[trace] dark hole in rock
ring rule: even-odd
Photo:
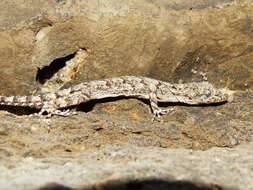
[[[58,58],[52,61],[49,66],[46,66],[41,69],[39,67],[38,69],[36,77],[36,81],[37,81],[41,84],[43,84],[48,80],[56,73],[61,69],[66,66],[66,62],[70,60],[75,57],[76,53],[76,52],[73,53],[64,57]],[[81,49],[86,51],[88,49],[84,48],[81,48]]]
[[[41,84],[43,84],[49,79],[56,73],[61,69],[66,66],[66,62],[70,60],[74,57],[76,53],[75,53],[68,55],[64,57],[58,58],[51,62],[52,63],[48,66],[43,67],[42,69],[38,68],[37,74],[36,77],[36,81],[37,81]]]

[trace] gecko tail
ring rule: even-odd
[[[37,107],[41,107],[42,105],[41,97],[39,96],[0,96],[0,105],[4,105],[17,106],[24,106]]]

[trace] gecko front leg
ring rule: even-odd
[[[174,108],[164,109],[162,109],[158,107],[158,103],[157,96],[155,92],[151,92],[149,96],[150,103],[153,114],[152,122],[153,121],[161,121],[161,115],[163,115],[167,114],[172,111],[174,110]]]

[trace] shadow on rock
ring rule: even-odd
[[[111,181],[101,184],[79,188],[72,188],[68,187],[58,184],[49,184],[45,186],[38,189],[36,190],[226,190],[228,188],[224,188],[214,184],[195,184],[191,182],[183,181],[167,181],[155,179],[150,179],[148,180],[143,180],[123,182],[119,181]],[[230,190],[237,190],[235,189],[231,189],[230,187]]]

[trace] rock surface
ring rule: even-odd
[[[171,82],[209,81],[218,87],[227,87],[235,91],[234,101],[226,104],[206,106],[197,106],[175,105],[175,111],[163,117],[163,123],[151,123],[152,114],[147,101],[131,99],[109,99],[90,102],[74,107],[79,114],[67,118],[55,117],[49,119],[27,115],[37,111],[27,108],[0,106],[0,189],[169,189],[253,189],[253,153],[252,149],[253,131],[253,86],[252,39],[253,4],[250,0],[240,1],[225,0],[191,1],[182,0],[164,1],[135,0],[121,1],[95,1],[91,0],[83,1],[58,0],[54,1],[10,1],[0,1],[0,89],[1,95],[26,95],[38,92],[53,91],[80,82],[122,75],[140,75]],[[162,104],[161,106],[171,106],[171,104]]]
[[[231,189],[252,189],[253,184],[252,177],[253,179],[252,164],[253,160],[252,156],[253,152],[252,147],[252,142],[234,149],[226,148],[213,148],[207,151],[195,151],[180,149],[168,149],[149,147],[138,147],[134,145],[126,145],[120,144],[113,146],[106,146],[100,150],[75,153],[66,151],[65,153],[55,153],[54,156],[48,156],[45,158],[36,158],[28,157],[17,164],[17,159],[11,160],[7,166],[1,166],[1,185],[2,189],[28,189],[35,186],[41,185],[40,189],[50,189],[50,185],[43,185],[46,183],[56,183],[53,187],[65,190],[62,186],[78,189],[157,189],[161,190],[170,189],[202,189],[206,190]]]

